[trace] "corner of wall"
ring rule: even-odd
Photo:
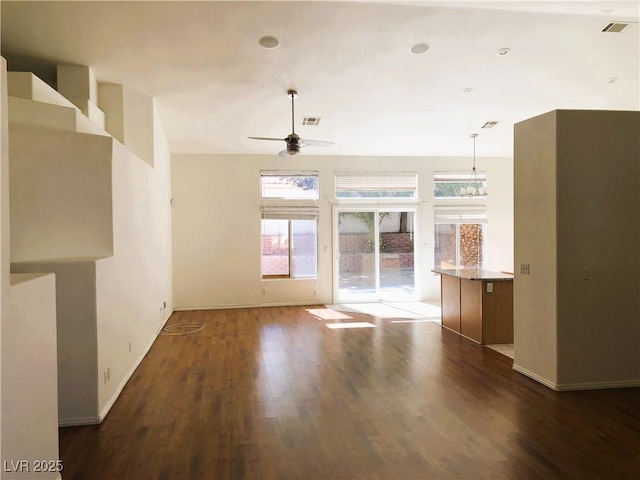
[[[122,85],[111,83],[98,83],[98,106],[105,114],[105,129],[109,133],[138,157],[154,168],[155,158],[154,118],[155,108],[155,103],[152,97]]]
[[[8,150],[7,146],[8,134],[8,125],[7,104],[8,100],[7,89],[7,66],[5,58],[0,56],[0,343],[1,339],[2,323],[4,318],[6,297],[8,293],[9,285],[9,248],[8,225],[8,198],[7,194],[8,184]],[[1,364],[0,360],[0,394],[2,389]],[[0,397],[0,425],[2,425],[1,406],[1,394]],[[2,441],[0,436],[0,452],[2,452]]]
[[[515,366],[532,378],[546,379],[543,383],[553,385],[557,382],[557,337],[556,258],[556,115],[554,111],[517,123],[514,128],[514,333]],[[529,274],[520,273],[520,264],[529,265]]]

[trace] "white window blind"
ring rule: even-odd
[[[267,206],[261,208],[261,217],[264,219],[304,219],[313,220],[318,218],[319,209],[316,207],[265,207]]]
[[[487,215],[485,206],[438,206],[434,208],[434,224],[487,224]]]
[[[358,173],[345,173],[339,172],[335,174],[335,183],[336,197],[340,198],[351,197],[363,197],[367,198],[382,197],[417,198],[417,172],[382,172],[370,173],[366,172]]]
[[[434,173],[434,182],[467,182],[470,177],[470,172],[442,172]],[[479,181],[486,181],[486,173],[478,171],[477,174]]]

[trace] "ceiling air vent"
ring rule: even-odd
[[[602,31],[602,32],[613,33],[618,33],[622,32],[625,28],[629,26],[629,23],[617,22],[612,22],[607,25]]]
[[[488,129],[493,128],[498,124],[498,121],[488,121],[480,128],[484,129]]]
[[[302,121],[302,125],[306,125],[315,126],[319,125],[321,118],[322,117],[303,117]]]

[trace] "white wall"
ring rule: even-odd
[[[517,124],[515,130],[515,194],[514,203],[516,212],[514,225],[515,257],[514,302],[514,368],[549,386],[557,384],[557,307],[556,288],[557,253],[556,238],[557,233],[555,168],[556,162],[556,116],[548,113]],[[522,276],[519,272],[520,263],[530,264],[530,274]]]
[[[558,274],[557,279],[558,311],[558,382],[560,388],[576,388],[583,386],[640,384],[640,299],[637,295],[637,286],[640,281],[640,258],[637,247],[640,242],[640,183],[637,176],[640,166],[640,112],[566,111],[557,111],[557,156]],[[584,267],[589,269],[589,280],[584,279]]]
[[[105,416],[126,382],[150,347],[162,325],[172,311],[170,199],[170,155],[159,119],[156,113],[154,169],[119,144],[114,145],[113,178],[114,256],[100,260],[96,265],[98,358],[98,398],[100,418]],[[108,382],[104,383],[103,373],[108,368],[110,373]],[[153,110],[153,100],[147,97]]]
[[[6,60],[0,56],[0,343],[3,320],[6,316],[6,301],[9,289],[9,278],[10,264],[9,253],[10,249],[9,224],[8,167],[9,162],[8,153],[8,140],[7,81]],[[1,400],[2,384],[2,363],[0,358],[0,425],[2,425],[2,404]],[[0,436],[0,453],[2,450],[2,441]]]
[[[516,273],[514,297],[514,368],[553,388],[560,390],[640,385],[640,300],[637,294],[640,277],[640,221],[640,143],[640,112],[580,111],[558,110],[517,124],[515,130],[515,263],[530,263],[530,275]]]
[[[11,127],[12,151],[12,198],[13,256],[13,271],[55,271],[57,276],[61,384],[60,422],[64,425],[96,423],[102,420],[155,338],[163,322],[172,311],[170,179],[170,153],[153,98],[135,92],[134,118],[125,117],[131,108],[124,108],[125,124],[144,120],[150,123],[132,128],[151,145],[151,161],[146,161],[112,138],[16,124]]]
[[[133,153],[153,167],[155,159],[154,151],[156,147],[154,136],[154,128],[156,111],[153,102],[149,96],[122,85],[110,83],[99,83],[98,88],[98,103],[100,107],[106,114],[105,125],[107,131],[122,143]]]
[[[11,275],[12,283],[8,297],[3,300],[7,303],[7,317],[2,325],[2,358],[4,387],[2,391],[2,479],[58,479],[60,474],[56,471],[34,473],[35,462],[45,460],[58,461],[58,434],[56,346],[55,275],[29,274]],[[27,470],[10,462],[27,461]]]
[[[10,161],[11,259],[15,262],[111,255],[113,247],[111,194],[111,138],[104,136],[90,135],[11,123],[9,131],[11,140],[9,150]]]
[[[471,158],[316,157],[306,154],[286,159],[273,155],[207,155],[173,154],[172,159],[172,196],[175,200],[173,211],[173,268],[174,300],[176,308],[184,308],[306,303],[332,303],[332,205],[336,204],[334,197],[334,172],[339,171],[417,171],[419,175],[419,209],[416,221],[420,243],[417,247],[417,261],[422,273],[422,300],[439,300],[440,278],[429,272],[433,265],[433,171],[471,171]],[[319,255],[317,280],[260,280],[260,170],[316,170],[320,172],[320,198],[317,203],[320,210],[318,239]],[[489,220],[487,254],[487,269],[513,271],[512,161],[507,158],[477,158],[478,169],[487,172],[490,193],[487,202]]]
[[[12,273],[55,272],[56,286],[55,293],[56,297],[55,308],[57,330],[53,334],[57,336],[58,351],[57,360],[58,382],[58,416],[60,425],[73,425],[97,423],[98,396],[97,391],[98,373],[97,360],[96,297],[96,268],[94,260],[80,261],[70,261],[46,262],[12,263]]]

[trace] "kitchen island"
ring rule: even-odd
[[[441,275],[441,294],[442,326],[482,344],[496,344],[513,343],[513,274],[473,269],[434,269],[433,272]]]

